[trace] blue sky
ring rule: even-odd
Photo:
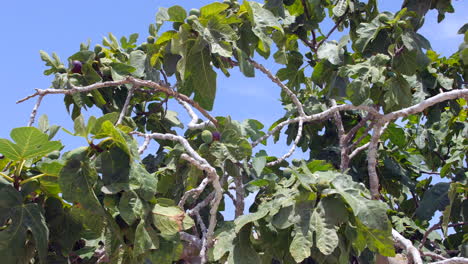
[[[79,49],[79,44],[90,39],[93,45],[101,42],[102,38],[111,32],[118,37],[135,33],[140,33],[139,43],[145,41],[149,24],[153,23],[158,7],[168,7],[178,4],[188,9],[205,5],[212,2],[211,0],[185,1],[163,0],[141,0],[134,2],[119,0],[102,0],[60,1],[56,0],[36,1],[3,1],[0,10],[0,32],[3,39],[0,43],[1,56],[4,62],[0,64],[0,81],[1,99],[0,107],[1,117],[0,138],[8,138],[12,127],[26,126],[34,101],[30,101],[17,105],[15,101],[33,92],[33,88],[49,88],[53,76],[43,76],[45,67],[39,56],[39,50],[57,53],[63,61]],[[252,118],[259,120],[267,127],[284,114],[278,99],[280,89],[261,74],[257,74],[257,78],[246,79],[234,69],[231,78],[227,79],[222,75],[218,75],[218,90],[213,115],[218,116],[230,115],[237,120]],[[449,55],[456,51],[463,38],[455,33],[467,21],[468,1],[454,1],[456,14],[447,14],[446,20],[441,24],[437,24],[436,15],[433,10],[427,18],[425,26],[419,32],[430,40],[435,51],[444,55]],[[63,103],[63,97],[59,95],[46,96],[38,114],[47,113],[52,124],[59,124],[68,129],[72,129],[73,125]],[[82,139],[75,138],[61,131],[57,137],[68,145],[67,149],[77,147],[84,143]],[[402,1],[388,0],[379,0],[381,11],[398,11]],[[270,154],[280,155],[285,152],[284,144],[280,144],[269,149]],[[260,60],[275,71],[278,67],[270,63]],[[329,39],[339,39],[340,35],[336,34]],[[183,120],[187,120],[184,112],[180,112]],[[327,24],[325,31],[333,25]]]

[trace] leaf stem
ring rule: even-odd
[[[21,160],[20,164],[17,168],[15,174],[16,177],[19,177],[26,161],[27,160]]]
[[[6,179],[7,180],[11,182],[14,182],[14,179],[7,175],[1,172],[0,171],[0,175]]]
[[[54,176],[52,175],[44,174],[41,174],[34,176],[23,181],[21,181],[20,185],[22,185],[26,183],[37,179],[45,176]]]

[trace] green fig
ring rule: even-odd
[[[194,8],[189,11],[189,15],[193,15],[197,17],[201,16],[199,15],[201,14],[199,9]]]
[[[213,137],[212,133],[208,130],[204,130],[201,135],[203,142],[207,143],[208,144],[212,142],[213,141]]]
[[[155,42],[155,38],[153,36],[149,36],[148,38],[147,36],[147,42],[151,44],[153,44]]]

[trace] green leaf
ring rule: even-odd
[[[16,144],[6,139],[0,139],[0,152],[8,158],[15,161],[22,160],[39,157],[42,157],[53,151],[58,150],[62,148],[62,144],[58,141],[49,141],[49,136],[38,129],[33,127],[22,127],[18,128],[14,128],[11,132],[10,135],[12,139],[16,142]]]
[[[79,220],[74,217],[73,216],[68,208],[64,208],[61,200],[57,198],[50,197],[46,199],[45,208],[45,216],[50,232],[49,243],[53,243],[55,246],[59,246],[61,253],[68,254],[72,249],[76,242],[81,238],[83,227]]]
[[[185,85],[190,86],[190,90],[193,90],[195,93],[194,100],[198,102],[202,108],[208,110],[212,110],[216,92],[216,77],[217,75],[210,64],[211,60],[209,51],[206,49],[197,52],[193,47],[187,59],[186,70],[185,75],[187,79]]]
[[[396,75],[398,76],[392,77],[387,80],[384,85],[385,95],[384,94],[385,110],[388,111],[392,111],[399,110],[403,108],[411,106],[412,101],[412,97],[411,88],[407,80],[400,75]]]
[[[157,235],[153,228],[143,220],[141,220],[138,225],[135,231],[134,249],[135,255],[142,255],[146,253],[151,250],[158,249],[159,247],[159,240]]]
[[[322,44],[317,51],[317,55],[319,59],[326,59],[331,63],[335,65],[340,65],[343,61],[344,51],[342,47],[335,42],[329,41]],[[347,0],[345,0],[346,3]]]
[[[116,146],[114,146],[108,149],[107,149],[99,155],[100,166],[104,185],[111,185],[117,183],[128,183],[129,179],[130,169],[130,156],[123,150]]]
[[[420,203],[418,208],[416,209],[415,213],[418,218],[422,220],[431,220],[437,210],[444,210],[449,203],[448,193],[450,187],[450,183],[439,182],[433,186],[425,192],[423,198]]]
[[[74,131],[75,131],[74,135],[79,136],[86,138],[87,138],[88,134],[88,133],[84,119],[83,115],[80,115],[74,119]]]
[[[193,220],[187,215],[178,207],[164,207],[156,204],[152,211],[153,215],[154,224],[162,234],[167,235],[173,235],[181,231],[191,228],[194,224]]]
[[[177,5],[170,7],[167,11],[167,12],[169,16],[169,21],[178,22],[184,22],[184,21],[187,16],[187,14],[184,8],[178,5]]]
[[[256,174],[257,175],[261,175],[262,172],[266,164],[266,158],[265,156],[261,156],[259,157],[254,157],[252,160],[252,165]]]
[[[138,77],[143,77],[144,75],[145,69],[146,55],[143,51],[137,50],[130,52],[129,60],[129,64],[136,70],[132,73],[133,76]]]
[[[379,33],[386,25],[381,21],[385,19],[389,19],[393,16],[388,13],[381,13],[376,17],[369,23],[360,23],[359,27],[356,31],[359,37],[354,43],[353,46],[356,50],[362,53],[367,49],[370,42],[374,41]]]
[[[201,17],[208,17],[214,15],[216,15],[227,9],[230,6],[227,4],[216,2],[207,5],[200,8]]]
[[[49,176],[59,176],[59,174],[64,165],[63,162],[64,161],[59,161],[53,160],[51,161],[44,161],[37,163],[37,167],[43,174],[47,174]]]
[[[243,215],[235,219],[235,232],[237,233],[247,224],[258,220],[266,216],[269,212],[268,210],[264,209],[262,210],[260,210],[254,213]]]
[[[59,179],[59,184],[63,194],[63,198],[69,202],[80,203],[82,207],[97,214],[102,213],[103,209],[94,192],[94,186],[98,178],[98,175],[96,171],[91,165],[88,156],[88,149],[85,147],[81,147],[70,152],[67,156],[64,166],[60,172]]]
[[[339,240],[337,232],[336,227],[328,222],[325,215],[324,208],[318,208],[311,214],[310,224],[314,227],[316,244],[317,248],[325,255],[330,255],[335,249],[338,245],[338,240]]]
[[[457,183],[451,183],[448,194],[449,203],[445,208],[443,212],[442,225],[441,225],[444,235],[447,236],[448,225],[450,221],[450,216],[452,212],[452,208],[457,192],[457,187],[461,184]]]
[[[231,264],[255,264],[260,263],[259,255],[255,250],[250,242],[250,229],[245,229],[240,233],[238,237],[234,243],[234,247],[232,251],[229,255],[227,263]]]
[[[11,186],[4,185],[0,185],[0,222],[2,225],[8,221],[8,225],[2,227],[0,234],[0,256],[2,256],[2,262],[7,263],[25,263],[20,261],[21,258],[27,256],[26,249],[26,243],[30,232],[34,239],[34,245],[38,252],[40,262],[45,264],[48,250],[48,244],[49,230],[46,224],[41,208],[38,204],[31,203],[27,204],[22,204],[22,195]],[[29,262],[28,258],[26,261]]]
[[[217,233],[219,233],[215,236],[216,242],[213,247],[213,255],[214,261],[218,261],[219,260],[227,253],[232,251],[234,246],[234,241],[237,236],[236,232],[233,231],[233,223],[231,222],[226,222],[218,229]]]
[[[338,17],[340,17],[344,15],[347,9],[348,5],[348,0],[338,0],[338,1],[333,9],[333,14]]]
[[[289,247],[289,251],[296,262],[299,263],[311,255],[311,249],[313,245],[313,235],[314,227],[311,220],[312,205],[309,203],[299,203],[295,209],[300,218],[299,222],[295,224],[294,228],[295,234],[291,243]]]
[[[130,226],[138,219],[143,218],[143,213],[144,213],[142,200],[140,200],[135,192],[131,191],[128,191],[123,193],[119,203],[119,209],[121,217],[125,220],[126,223]]]
[[[392,143],[399,147],[403,148],[404,147],[406,143],[406,139],[405,134],[403,129],[392,123],[390,124],[389,124],[385,132],[385,134],[388,134],[388,137]]]

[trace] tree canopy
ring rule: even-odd
[[[111,33],[99,45],[81,44],[79,50],[63,62],[56,53],[39,52],[47,67],[43,74],[54,76],[51,88],[41,89],[17,102],[36,100],[27,126],[11,129],[10,139],[0,139],[0,255],[3,263],[233,263],[238,264],[275,263],[468,263],[468,203],[467,199],[468,107],[468,23],[458,30],[465,38],[458,51],[449,57],[443,57],[431,48],[431,43],[418,32],[430,10],[435,10],[442,24],[446,13],[455,12],[450,0],[404,0],[398,13],[380,12],[377,0],[267,0],[263,2],[226,0],[188,11],[179,5],[159,9],[145,42],[138,42],[138,33],[118,38]],[[285,113],[272,124],[264,124],[255,119],[237,120],[212,113],[219,75],[228,75],[238,70],[247,78],[266,77],[282,89],[278,96]],[[68,133],[81,139],[85,146],[66,152],[60,140],[53,140],[61,126],[49,124],[47,116],[36,117],[43,97],[60,94],[75,126]],[[285,142],[291,147],[275,157],[268,148],[278,142]],[[281,66],[276,74],[257,61],[259,57]],[[91,108],[101,109],[102,115],[85,118],[82,113]],[[185,112],[179,113],[168,108],[168,100],[176,101]],[[235,220],[224,220],[223,210],[234,210]],[[309,155],[304,159],[290,159],[297,150]],[[246,215],[246,197],[255,197]],[[333,41],[335,31],[344,31],[343,37]],[[191,121],[184,123],[178,117],[186,113]],[[323,27],[326,19],[335,22],[331,28]]]

